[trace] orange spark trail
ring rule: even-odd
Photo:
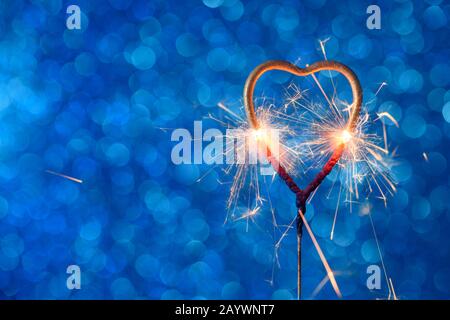
[[[390,291],[391,291],[393,296],[393,300],[398,300],[398,298],[395,292],[394,287],[392,281],[391,277],[390,279],[389,277],[389,287],[391,288]]]

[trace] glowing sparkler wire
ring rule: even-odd
[[[346,130],[350,133],[354,131],[360,113],[362,100],[362,90],[358,79],[352,70],[343,64],[333,61],[320,61],[308,66],[305,68],[301,68],[289,62],[278,60],[272,60],[264,63],[258,66],[251,72],[246,81],[243,93],[245,109],[250,124],[253,129],[259,129],[260,125],[257,118],[253,101],[254,89],[259,78],[268,71],[275,70],[285,71],[297,76],[308,76],[324,70],[336,71],[342,74],[348,81],[352,90],[353,100],[350,107],[351,112],[348,121]],[[296,197],[296,205],[299,211],[297,215],[297,252],[298,256],[297,275],[298,298],[301,298],[301,243],[304,221],[303,216],[306,212],[306,203],[311,194],[314,192],[340,159],[345,147],[345,142],[341,141],[334,151],[329,159],[322,169],[308,185],[302,190],[298,186],[282,165],[273,155],[268,145],[266,145],[266,155],[269,161],[276,171]],[[329,275],[329,266],[327,272]]]

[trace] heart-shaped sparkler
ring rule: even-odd
[[[250,124],[253,129],[259,129],[260,126],[257,118],[253,101],[253,95],[257,80],[266,72],[272,70],[279,70],[288,72],[297,76],[308,76],[324,70],[336,71],[345,76],[351,87],[353,98],[352,104],[350,106],[350,114],[346,129],[349,134],[353,132],[356,126],[360,112],[362,100],[362,90],[358,79],[352,70],[346,66],[340,63],[332,61],[323,61],[317,62],[304,68],[300,68],[286,61],[281,61],[276,60],[266,62],[256,67],[251,73],[246,81],[243,94],[246,113]],[[298,295],[300,299],[301,277],[301,238],[304,219],[304,214],[306,210],[306,202],[310,196],[318,187],[325,178],[332,170],[341,157],[346,144],[343,140],[335,149],[329,159],[321,170],[309,184],[304,189],[300,189],[279,161],[273,156],[269,146],[266,146],[266,154],[269,161],[279,175],[285,182],[290,189],[296,196],[296,205],[299,211],[297,217],[298,260],[298,275],[297,279]],[[333,282],[334,278],[329,278]]]

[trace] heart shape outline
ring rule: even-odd
[[[251,127],[258,130],[259,125],[254,106],[253,99],[254,89],[259,78],[266,72],[273,70],[285,71],[297,76],[304,77],[325,70],[337,71],[345,77],[349,83],[352,91],[353,100],[351,106],[351,112],[346,129],[352,132],[355,128],[360,113],[362,101],[362,90],[359,80],[353,71],[345,65],[339,62],[326,60],[317,62],[308,66],[305,68],[301,68],[289,62],[280,60],[271,60],[257,66],[250,74],[246,80],[243,93],[245,110]],[[318,187],[325,178],[332,170],[341,157],[345,146],[343,141],[334,151],[322,169],[308,185],[304,189],[300,189],[284,168],[272,154],[270,148],[266,145],[266,150],[267,157],[272,166],[278,174],[285,182],[290,189],[296,196],[296,203],[297,207],[304,214],[306,211],[306,202],[309,197]]]

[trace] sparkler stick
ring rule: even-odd
[[[266,72],[272,70],[286,71],[297,76],[304,76],[313,75],[319,71],[328,70],[336,71],[345,76],[349,83],[353,94],[353,100],[350,106],[350,114],[346,129],[333,153],[322,169],[308,185],[302,190],[295,182],[280,162],[273,155],[268,144],[266,144],[266,155],[272,166],[296,197],[296,205],[298,209],[298,213],[296,218],[297,238],[297,252],[298,256],[297,267],[297,295],[300,300],[301,296],[301,244],[304,222],[305,220],[303,215],[306,213],[306,203],[308,199],[334,167],[339,160],[344,150],[347,141],[355,128],[360,112],[362,100],[362,90],[358,79],[352,70],[340,63],[333,61],[323,61],[317,62],[305,68],[300,68],[286,61],[273,60],[264,63],[258,66],[251,72],[246,81],[243,94],[246,113],[251,127],[256,130],[261,128],[261,124],[258,122],[253,101],[253,95],[257,80]],[[327,270],[327,274],[330,275],[330,270],[328,263],[324,263]],[[335,278],[330,277],[330,280]]]

